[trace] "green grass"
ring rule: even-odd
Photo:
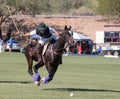
[[[59,66],[59,67],[54,77],[53,81],[45,85],[42,85],[38,87],[34,85],[31,78],[27,72],[27,63],[24,54],[18,53],[11,53],[8,52],[0,54],[0,99],[120,99],[120,59],[113,58],[109,58],[90,56],[79,56],[81,57],[73,56],[63,56],[63,64]],[[47,75],[47,70],[46,72],[45,66],[38,70],[42,77]],[[70,98],[70,92],[74,92],[74,96]]]

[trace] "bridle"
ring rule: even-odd
[[[63,48],[57,49],[52,50],[52,49],[49,50],[50,52],[60,56],[61,55],[64,53],[62,52],[63,53],[59,52],[58,51],[66,49],[70,44],[71,39],[73,39],[72,34],[72,32],[70,31],[68,31],[70,36],[71,36],[68,41],[64,40],[62,36],[60,34],[59,37],[65,44],[65,46]]]
[[[69,43],[69,42],[73,37],[72,38],[73,32],[69,31],[68,31],[70,36],[71,36],[68,41],[64,40],[63,37],[59,35],[59,36],[65,43]]]
[[[66,49],[70,44],[71,39],[73,39],[73,35],[72,37],[73,33],[74,32],[67,30],[68,31],[70,36],[71,36],[68,41],[64,40],[62,36],[59,35],[59,37],[60,37],[62,41],[64,41],[65,44],[66,42],[64,49]]]

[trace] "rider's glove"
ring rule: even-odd
[[[55,43],[56,41],[56,40],[52,38],[51,40],[50,38],[50,43]]]

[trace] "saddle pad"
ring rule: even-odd
[[[50,43],[51,42],[47,42],[47,44],[46,42],[43,48],[42,55],[44,55],[46,51],[48,46]]]

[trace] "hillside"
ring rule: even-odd
[[[104,30],[104,25],[107,24],[112,24],[104,21],[103,21],[101,17],[94,16],[90,17],[92,16],[42,16],[30,17],[20,16],[16,18],[19,20],[24,20],[24,21],[21,27],[20,29],[19,27],[20,32],[23,32],[23,30],[21,28],[24,28],[22,27],[24,26],[28,27],[24,29],[24,32],[25,34],[28,31],[29,32],[34,29],[35,29],[37,25],[41,22],[45,22],[45,24],[56,29],[58,32],[62,32],[60,31],[63,30],[65,25],[71,25],[73,30],[74,31],[80,33],[82,33],[87,36],[95,42],[95,35],[96,31],[100,31]],[[13,36],[16,35],[17,31],[16,33],[15,31]],[[18,24],[17,22],[16,24]],[[5,35],[5,32],[4,33]]]

